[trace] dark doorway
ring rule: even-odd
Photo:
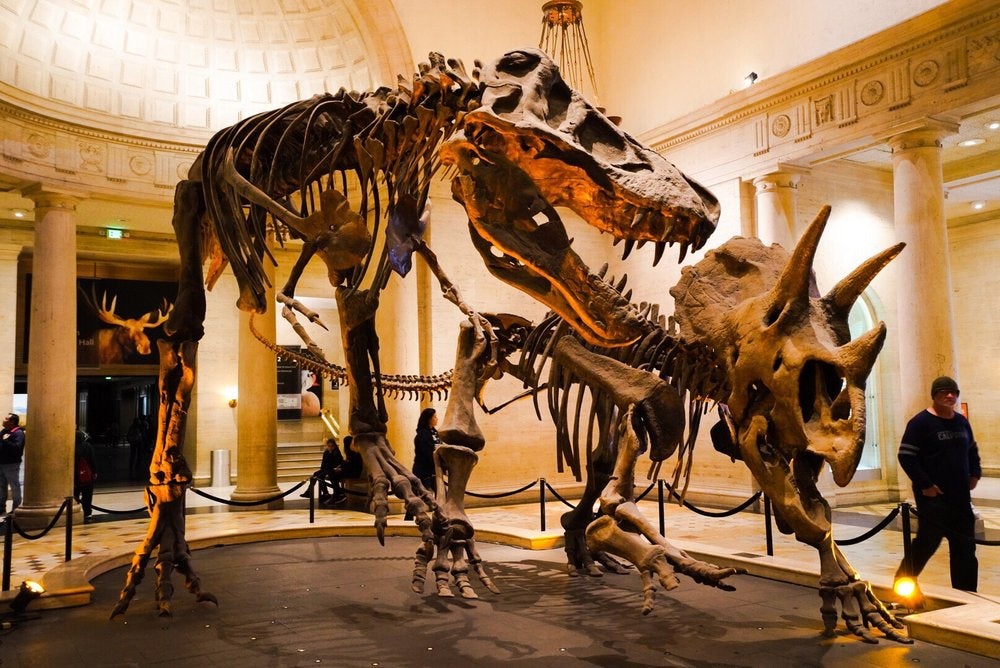
[[[144,484],[148,476],[148,467],[156,436],[155,427],[159,401],[156,376],[80,376],[77,381],[77,423],[88,435],[93,445],[98,465],[97,487],[131,486]]]

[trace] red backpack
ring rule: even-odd
[[[81,456],[77,458],[75,476],[77,485],[87,486],[93,484],[94,480],[94,472],[89,462],[86,458]]]

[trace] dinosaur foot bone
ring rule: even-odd
[[[640,535],[622,530],[610,516],[603,516],[592,522],[587,531],[587,546],[592,552],[604,551],[623,557],[635,566],[640,572],[644,585],[642,614],[648,614],[652,611],[656,580],[666,590],[676,589],[680,583],[673,568],[667,560],[663,546],[652,545],[642,539]]]
[[[899,632],[905,625],[896,619],[881,601],[876,597],[867,581],[857,580],[849,583],[837,586],[821,586],[819,592],[822,600],[821,611],[825,626],[824,635],[833,637],[837,624],[837,603],[840,602],[841,614],[849,632],[859,637],[865,642],[875,644],[879,640],[870,633],[869,628],[874,626],[888,639],[905,644],[913,644],[913,639]]]

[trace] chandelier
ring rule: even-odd
[[[576,90],[584,92],[583,83],[589,82],[590,90],[594,103],[598,103],[598,91],[582,15],[582,3],[578,0],[549,0],[542,5],[542,31],[538,47],[546,52],[558,65],[564,79]],[[587,79],[583,79],[585,68]]]

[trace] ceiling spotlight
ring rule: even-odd
[[[743,88],[747,88],[754,84],[759,78],[756,72],[751,71],[749,74],[744,77],[743,82]]]
[[[981,210],[985,207],[986,203],[986,202],[981,200],[977,200],[972,202],[971,205],[974,210]]]
[[[959,142],[958,146],[964,147],[968,147],[977,146],[985,143],[985,140],[981,138],[973,138],[975,139],[970,139]]]
[[[993,131],[1000,129],[1000,121],[992,121],[985,125],[986,129]]]
[[[19,219],[23,219],[28,215],[28,211],[25,209],[17,208],[15,209],[11,209],[10,212],[13,217]]]

